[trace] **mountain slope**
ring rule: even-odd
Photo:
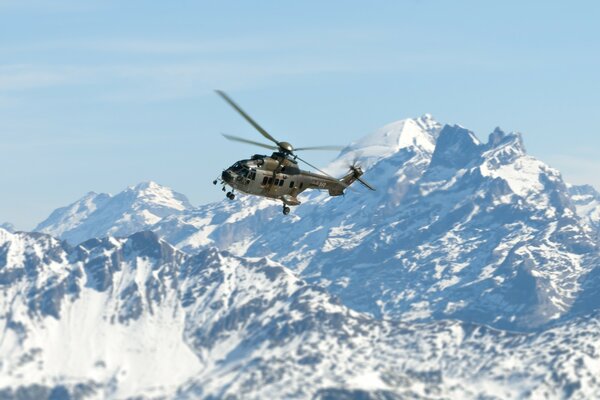
[[[425,324],[379,321],[347,308],[321,288],[304,282],[287,268],[265,259],[244,259],[211,248],[189,257],[146,231],[121,239],[94,239],[73,248],[47,235],[19,233],[14,235],[0,229],[1,312],[0,325],[0,396],[26,398],[71,397],[88,398],[160,398],[311,398],[483,398],[561,397],[592,398],[600,395],[600,384],[596,378],[600,372],[600,318],[596,315],[536,334],[516,334],[456,321],[441,321]]]
[[[79,200],[69,206],[57,209],[44,221],[37,226],[35,231],[51,234],[75,244],[91,238],[113,235],[118,236],[125,236],[148,228],[167,215],[172,215],[193,208],[186,197],[154,182],[144,182],[134,187],[130,187],[116,195],[89,193]]]

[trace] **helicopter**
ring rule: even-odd
[[[227,134],[222,134],[226,139],[258,146],[266,149],[273,150],[271,156],[256,154],[249,159],[239,160],[222,172],[221,176],[213,181],[214,186],[221,182],[223,192],[228,185],[232,189],[226,192],[226,197],[231,200],[235,200],[235,190],[248,194],[267,198],[283,202],[283,215],[289,215],[290,207],[299,205],[298,195],[307,189],[327,190],[330,196],[339,196],[356,181],[373,191],[376,189],[362,178],[363,170],[355,163],[349,166],[349,172],[341,178],[336,178],[328,174],[297,155],[296,151],[317,150],[342,150],[343,146],[320,146],[295,148],[288,142],[277,140],[272,136],[255,121],[223,91],[216,90],[217,94],[221,97],[261,134],[266,139],[273,143],[267,144]],[[318,173],[301,170],[298,165],[298,160],[315,169]]]

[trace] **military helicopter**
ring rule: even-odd
[[[222,172],[221,176],[213,181],[216,186],[219,182],[223,185],[222,190],[226,192],[226,185],[232,188],[225,195],[231,200],[235,199],[235,190],[248,194],[283,201],[283,215],[289,214],[291,206],[296,206],[301,203],[297,197],[302,192],[309,189],[327,190],[330,196],[340,196],[356,180],[369,189],[375,191],[373,187],[362,178],[363,172],[360,166],[355,163],[349,167],[350,171],[344,176],[338,179],[328,174],[295,154],[296,151],[315,150],[342,150],[342,146],[320,146],[295,148],[288,142],[278,141],[259,125],[226,94],[219,90],[215,91],[264,137],[274,144],[267,144],[231,135],[223,134],[226,139],[254,145],[274,151],[271,156],[257,154],[248,159],[238,161]],[[316,173],[302,170],[298,167],[298,160],[320,172]]]

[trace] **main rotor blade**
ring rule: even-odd
[[[255,145],[261,147],[272,150],[276,150],[279,148],[278,147],[254,141],[239,137],[222,133],[223,136],[229,140],[234,141]]]
[[[278,145],[280,143],[274,138],[247,114],[230,98],[222,91],[216,89],[216,93],[219,95],[229,104],[245,119],[258,131],[266,138],[271,141]]]
[[[325,150],[340,151],[346,147],[342,146],[337,146],[333,145],[331,146],[317,146],[307,147],[295,148],[294,151],[314,150]]]

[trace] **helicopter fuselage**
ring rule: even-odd
[[[344,190],[353,180],[353,174],[349,174],[339,180],[323,175],[301,170],[294,159],[282,153],[275,152],[272,156],[256,155],[250,159],[238,161],[230,167],[222,172],[221,179],[223,183],[241,192],[282,201],[285,205],[294,206],[301,203],[296,196],[308,189],[328,190],[330,195],[335,196],[342,195]]]

